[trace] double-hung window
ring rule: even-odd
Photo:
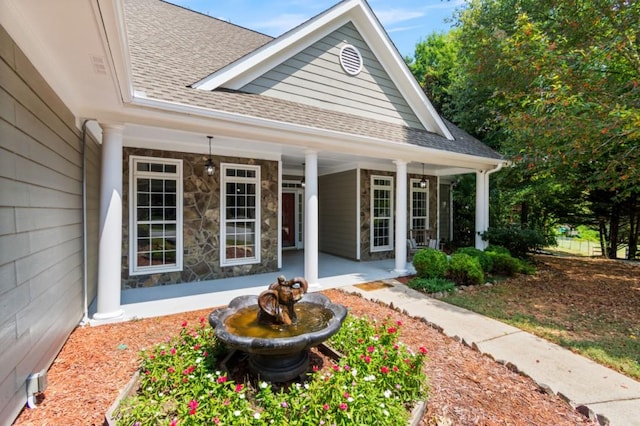
[[[393,250],[393,225],[394,219],[393,214],[394,210],[393,201],[394,197],[393,184],[393,177],[383,176],[371,176],[371,232],[370,230],[371,252]]]
[[[182,270],[183,255],[182,244],[182,160],[130,156],[130,242],[129,247],[130,263],[130,274],[135,275],[176,271]]]
[[[220,240],[221,266],[256,263],[260,262],[260,166],[232,164],[221,164],[222,187],[221,202],[221,236]]]
[[[411,201],[411,212],[410,210],[411,218],[411,229],[428,229],[429,218],[428,211],[428,201],[429,193],[428,180],[425,188],[420,187],[420,179],[410,179],[411,191],[410,195]]]

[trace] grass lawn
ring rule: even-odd
[[[489,287],[481,286],[445,297],[444,301],[502,321],[558,344],[640,381],[640,265],[621,261],[572,257],[536,256],[538,271],[535,276],[519,276]]]

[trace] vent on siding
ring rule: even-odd
[[[351,45],[345,45],[340,52],[340,63],[342,67],[347,74],[355,76],[362,70],[363,60],[361,55],[357,48]]]

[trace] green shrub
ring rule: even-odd
[[[447,272],[447,277],[459,285],[477,285],[484,282],[484,275],[478,259],[467,254],[461,253],[457,253],[452,255]]]
[[[410,280],[407,284],[410,288],[428,293],[448,292],[452,291],[455,287],[454,283],[448,280],[441,278],[421,278],[417,277]]]
[[[521,266],[522,262],[518,259],[514,258],[507,254],[501,253],[492,252],[488,252],[487,255],[491,257],[493,261],[493,273],[498,275],[507,276],[513,276],[521,270]]]
[[[456,253],[462,253],[467,254],[475,258],[477,258],[484,273],[491,273],[493,270],[493,263],[492,259],[488,254],[483,251],[473,247],[465,247],[457,249]]]
[[[496,245],[492,245],[490,244],[485,250],[485,252],[499,253],[506,254],[510,256],[511,256],[511,254],[508,249],[502,246]]]
[[[413,264],[417,272],[418,277],[423,278],[444,278],[447,268],[447,256],[442,252],[438,250],[429,248],[425,248],[418,251],[413,258]]]
[[[509,250],[512,256],[521,259],[525,259],[529,252],[537,250],[547,246],[556,244],[554,235],[545,235],[542,231],[533,229],[525,229],[514,226],[497,228],[490,228],[481,235],[483,239],[491,242],[491,244],[502,246]]]

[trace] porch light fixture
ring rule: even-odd
[[[303,168],[302,169],[302,177],[300,182],[301,188],[303,188],[304,189],[306,185],[305,180],[305,163],[302,163]]]
[[[422,163],[422,178],[419,184],[420,188],[424,189],[425,188],[427,187],[427,182],[426,177],[424,173],[424,163]]]
[[[212,136],[207,136],[207,137],[209,141],[209,156],[206,162],[205,163],[205,169],[208,176],[213,176],[215,172],[215,166],[212,160],[211,151]]]

